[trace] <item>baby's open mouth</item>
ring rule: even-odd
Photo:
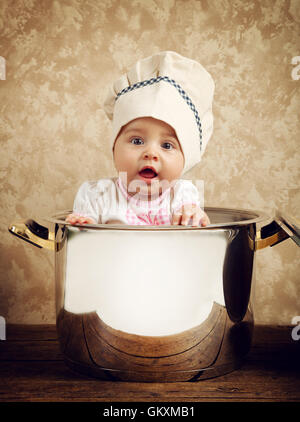
[[[150,179],[154,178],[158,175],[155,171],[155,170],[149,167],[145,167],[147,168],[143,168],[139,173],[140,176],[145,178]]]

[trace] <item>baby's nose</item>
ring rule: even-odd
[[[150,160],[157,161],[158,159],[158,154],[154,151],[148,151],[144,153],[143,158],[146,160]]]

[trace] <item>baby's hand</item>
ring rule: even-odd
[[[188,225],[189,222],[191,218],[192,220],[192,224],[191,224],[193,227],[202,226],[204,227],[211,223],[210,222],[209,218],[205,212],[199,207],[194,204],[188,204],[184,205],[172,215],[172,225]]]
[[[87,224],[96,224],[96,223],[92,218],[81,216],[77,214],[71,213],[66,217],[65,221],[73,225],[80,224],[80,225]]]

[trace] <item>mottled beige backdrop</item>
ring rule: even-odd
[[[6,80],[0,79],[1,247],[0,313],[9,323],[55,323],[53,253],[32,246],[10,235],[7,229],[10,222],[20,218],[50,215],[60,210],[72,208],[73,198],[80,184],[86,180],[115,175],[108,146],[109,128],[102,106],[108,84],[138,60],[161,50],[174,50],[203,64],[212,75],[216,84],[214,107],[215,129],[201,164],[185,176],[191,179],[205,179],[205,206],[259,209],[273,215],[277,208],[299,219],[299,186],[300,74],[292,60],[300,54],[300,0],[33,0],[0,0],[0,54],[6,62]],[[300,249],[289,239],[275,247],[257,251],[256,321],[260,323],[290,324],[293,317],[300,314],[299,263]]]

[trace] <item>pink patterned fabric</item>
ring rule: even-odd
[[[126,214],[126,218],[129,225],[171,225],[170,211],[166,207],[161,206],[165,196],[170,193],[170,189],[165,190],[156,200],[150,201],[144,201],[137,199],[133,196],[130,196],[122,183],[120,179],[117,180],[117,185],[122,194],[124,195],[128,202],[128,206]]]
[[[157,213],[150,210],[148,213],[142,213],[138,215],[133,212],[129,207],[126,214],[126,217],[129,225],[170,225],[171,223],[170,216],[166,213],[164,209],[159,209]]]
[[[184,180],[179,180],[167,189],[158,197],[154,200],[150,201],[145,200],[137,195],[131,196],[128,193],[126,187],[122,184],[121,179],[101,179],[97,181],[88,181],[83,183],[80,187],[77,193],[74,201],[73,210],[77,215],[91,218],[96,223],[105,224],[110,221],[119,221],[124,224],[137,225],[151,225],[155,226],[164,225],[172,225],[173,215],[178,213],[180,215],[185,213],[184,207],[189,215],[191,205],[200,206],[199,199],[199,193],[197,189],[190,181]]]

